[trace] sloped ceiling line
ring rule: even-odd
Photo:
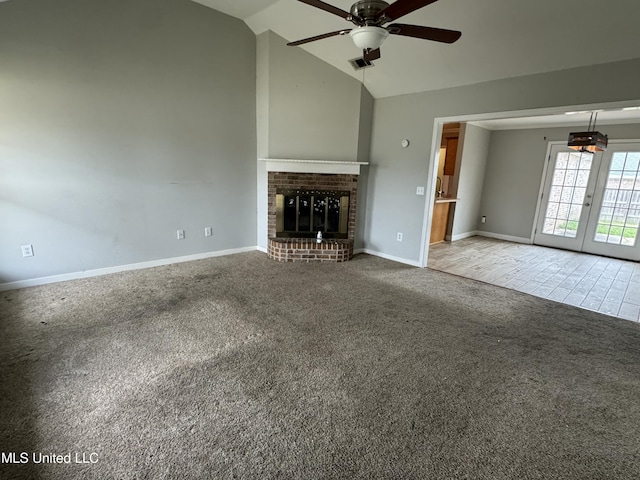
[[[462,39],[451,45],[396,36],[389,38],[382,47],[383,55],[367,73],[367,88],[375,98],[454,87],[507,78],[639,58],[637,47],[637,20],[640,16],[640,3],[636,0],[612,0],[604,10],[600,0],[537,0],[533,2],[514,2],[510,0],[440,0],[402,18],[402,22],[459,30],[463,32]],[[192,0],[241,19],[257,34],[270,30],[289,41],[337,30],[346,26],[345,20],[295,0]],[[361,54],[349,38],[340,36],[292,48],[302,48],[358,80],[359,75],[347,61]],[[329,0],[336,7],[349,10],[352,0]],[[593,12],[598,12],[597,24],[593,24]]]

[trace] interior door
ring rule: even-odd
[[[640,242],[638,238],[638,232],[640,224],[640,142],[611,143],[604,154],[593,200],[593,206],[585,234],[582,251],[631,260],[640,260]]]
[[[570,250],[581,251],[592,206],[592,202],[602,157],[600,153],[594,154],[577,152],[568,148],[565,144],[552,144],[550,150],[543,190],[534,239],[534,243],[542,245]]]

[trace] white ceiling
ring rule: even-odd
[[[464,34],[457,43],[450,45],[391,35],[382,47],[382,58],[374,62],[376,67],[356,72],[347,61],[361,54],[348,37],[339,36],[292,48],[302,48],[350,75],[361,80],[364,71],[366,88],[377,98],[464,85],[505,78],[640,57],[637,27],[640,16],[640,0],[499,0],[441,0],[402,18],[399,22],[461,30]],[[345,28],[353,25],[341,18],[295,0],[192,0],[244,20],[256,34],[270,30],[290,41]],[[333,5],[348,11],[353,2],[349,0],[326,0]]]
[[[470,121],[469,123],[491,130],[505,130],[539,128],[556,127],[576,127],[585,132],[589,124],[592,111],[575,112],[518,117],[512,118],[504,118],[488,119],[476,121]],[[600,126],[607,125],[631,123],[640,123],[640,106],[632,110],[620,108],[608,110],[594,110],[597,114],[596,121],[596,125],[600,131]]]
[[[449,45],[396,36],[389,37],[382,48],[382,58],[374,62],[376,67],[356,72],[347,61],[362,54],[348,37],[334,37],[294,48],[302,48],[364,83],[375,98],[459,86],[505,78],[640,57],[636,23],[640,17],[640,0],[610,0],[605,4],[600,0],[440,0],[403,18],[399,22],[461,30],[464,34],[456,44]],[[257,34],[270,30],[290,41],[350,27],[345,20],[295,0],[192,0],[242,20]],[[553,126],[587,126],[590,113],[554,114],[473,121],[477,125],[493,130],[548,127]],[[640,109],[631,111],[614,108],[599,112],[598,125],[640,122]],[[349,0],[325,0],[331,4],[348,11],[353,2]]]
[[[279,0],[193,0],[193,1],[227,14],[244,20],[245,19],[256,14],[262,10],[277,2]]]

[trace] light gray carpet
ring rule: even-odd
[[[260,252],[250,253],[0,293],[1,452],[28,453],[28,464],[0,464],[1,479],[323,478],[520,479],[640,479],[640,325],[431,270],[415,269],[363,254],[342,265],[284,264],[273,262]],[[32,453],[41,454],[96,454],[94,464],[33,464]]]

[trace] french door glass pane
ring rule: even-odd
[[[634,246],[638,235],[638,230],[640,223],[640,152],[615,152],[612,158],[602,202],[594,241],[625,246]]]
[[[592,163],[592,155],[578,152],[559,152],[556,157],[549,197],[543,225],[543,233],[558,236],[575,238],[577,233],[581,213]]]

